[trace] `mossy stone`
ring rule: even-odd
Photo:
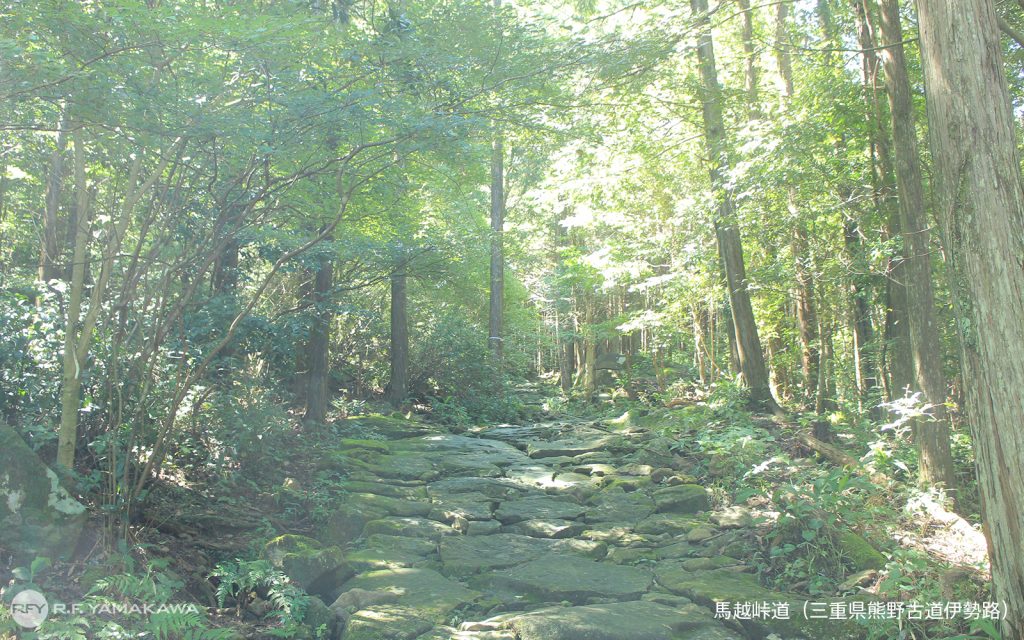
[[[886,565],[886,558],[878,551],[863,537],[851,531],[842,531],[836,537],[836,541],[845,556],[850,562],[855,571],[862,571],[870,569],[880,570]]]
[[[323,547],[319,541],[305,536],[290,534],[286,534],[273,539],[265,545],[263,555],[272,565],[287,575],[296,584],[311,594],[328,596],[344,582],[355,575],[355,571],[345,560],[343,552],[336,546]]]

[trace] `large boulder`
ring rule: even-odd
[[[330,598],[341,584],[356,574],[354,569],[347,563],[341,550],[336,547],[323,547],[318,540],[299,535],[287,534],[273,539],[265,545],[263,555],[273,566],[289,576],[293,582],[311,594]]]
[[[85,507],[66,492],[54,471],[47,467],[12,428],[0,421],[0,546],[13,554],[19,562],[26,562],[37,556],[53,558],[69,558],[73,552],[87,517]]]

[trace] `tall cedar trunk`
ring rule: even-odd
[[[57,136],[55,149],[52,154],[46,186],[43,216],[42,237],[38,275],[41,280],[48,281],[62,276],[62,270],[57,262],[60,252],[58,241],[57,216],[59,208],[64,177],[64,159],[67,143],[67,118],[62,118]]]
[[[902,43],[903,37],[897,0],[879,0],[883,47],[880,51],[886,82],[893,132],[895,169],[906,270],[906,290],[911,350],[917,387],[934,407],[934,421],[915,423],[914,435],[920,454],[919,481],[926,486],[942,484],[951,489],[955,482],[950,446],[949,422],[945,409],[947,390],[942,361],[942,347],[936,327],[928,225],[910,87]]]
[[[408,398],[408,370],[409,348],[407,298],[407,272],[404,258],[391,276],[390,283],[391,300],[390,323],[390,379],[388,389],[388,401],[397,408]]]
[[[490,205],[491,244],[490,269],[489,342],[492,351],[500,360],[503,350],[504,255],[503,251],[504,195],[503,143],[497,134],[492,143]]]
[[[814,289],[807,229],[799,215],[797,192],[795,186],[790,185],[787,195],[787,209],[795,224],[792,247],[794,257],[796,290],[795,295],[796,316],[801,347],[801,364],[804,401],[813,404],[816,397],[819,356],[817,342],[817,320],[814,305]],[[786,44],[787,25],[789,7],[787,3],[779,3],[776,7],[776,50],[783,100],[787,107],[794,94],[791,56]]]
[[[304,420],[313,423],[321,423],[325,421],[329,395],[328,388],[330,332],[333,316],[330,307],[329,294],[333,285],[333,263],[327,256],[319,260],[312,291],[313,315],[307,347],[307,360],[308,364],[306,402]]]
[[[973,432],[982,509],[988,535],[995,599],[1007,605],[1000,627],[1003,638],[1024,638],[1024,489],[1024,357],[1024,270],[1020,267],[1024,249],[1024,198],[1014,126],[992,0],[917,0],[918,9],[938,216],[950,262],[951,283],[960,327],[967,415]]]
[[[697,50],[703,91],[702,108],[707,151],[711,162],[710,176],[718,207],[715,225],[719,251],[725,269],[736,336],[736,343],[741,371],[753,404],[774,411],[780,410],[771,394],[768,375],[749,295],[744,262],[741,237],[738,230],[734,203],[731,195],[725,186],[725,175],[728,170],[727,145],[722,108],[722,92],[718,80],[710,23],[707,13],[707,0],[691,0],[691,8],[701,30]]]
[[[844,241],[852,268],[850,283],[852,322],[851,327],[855,342],[855,356],[859,401],[869,399],[872,403],[872,414],[881,418],[878,409],[878,371],[875,352],[870,300],[872,289],[872,282],[864,252],[863,235],[857,213],[852,212],[844,227]],[[880,100],[878,96],[877,79],[880,65],[876,53],[876,43],[864,0],[851,0],[857,29],[857,39],[862,51],[862,74],[865,102],[870,129],[869,160],[871,172],[873,202],[880,214],[890,205],[892,186],[892,168],[890,144],[884,124]]]

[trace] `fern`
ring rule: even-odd
[[[63,618],[49,618],[40,627],[35,636],[39,640],[87,640],[91,638],[89,621],[83,616],[75,616]]]
[[[205,617],[197,611],[163,611],[152,614],[146,626],[146,630],[152,633],[156,640],[175,640],[187,631],[205,627]]]
[[[270,601],[277,610],[280,621],[285,625],[296,624],[302,621],[309,603],[309,596],[301,589],[292,583],[287,575],[275,569],[266,560],[246,561],[236,559],[235,561],[221,563],[210,573],[211,577],[219,579],[216,594],[219,606],[224,607],[228,598],[236,600],[236,612],[241,616],[241,610],[247,603],[251,593],[259,589],[266,589]]]

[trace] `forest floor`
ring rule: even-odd
[[[287,637],[354,640],[796,640],[836,640],[895,637],[905,622],[887,617],[885,600],[982,600],[984,575],[975,568],[949,573],[949,566],[985,562],[976,529],[941,509],[902,516],[883,503],[897,498],[846,471],[828,469],[794,447],[768,419],[739,411],[714,412],[699,402],[675,412],[634,406],[615,417],[574,417],[556,410],[518,424],[448,427],[405,417],[373,415],[334,420],[328,431],[315,437],[296,433],[293,448],[264,451],[259,472],[247,480],[202,487],[164,480],[157,484],[133,533],[139,561],[166,559],[193,599],[211,608],[214,623],[247,638]],[[80,594],[108,569],[96,564],[92,570],[74,570]],[[297,606],[280,579],[312,596]],[[924,633],[925,621],[908,625],[920,638],[952,636]],[[947,632],[967,631],[966,626],[937,621]]]

